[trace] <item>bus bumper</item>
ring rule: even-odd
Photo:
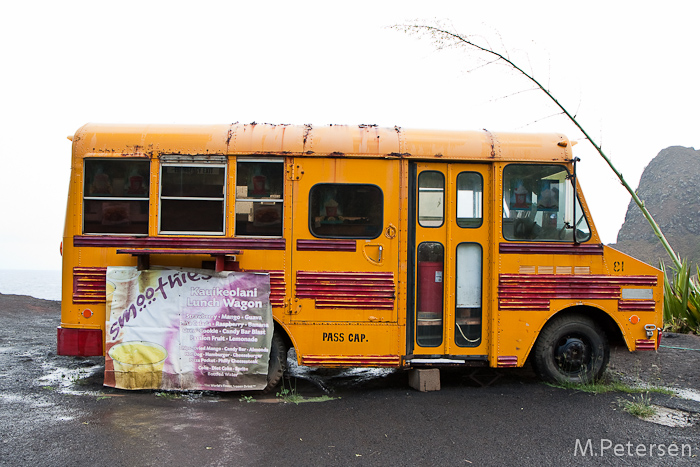
[[[57,329],[57,355],[68,356],[103,356],[103,343],[102,331],[99,329],[83,329],[63,328],[59,326]]]

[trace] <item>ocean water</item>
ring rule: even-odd
[[[41,299],[61,301],[61,270],[0,270],[0,294],[26,295]]]

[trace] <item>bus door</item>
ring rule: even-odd
[[[490,188],[490,166],[486,164],[448,163],[412,163],[409,173],[410,184],[409,267],[409,303],[407,317],[407,354],[414,357],[452,359],[456,361],[487,360],[488,333],[485,325],[488,321],[487,296],[490,290],[486,286],[489,245],[489,220],[492,210],[485,204]]]
[[[399,245],[398,231],[399,217],[400,160],[333,158],[297,158],[293,164],[294,179],[293,183],[292,290],[291,302],[288,310],[292,322],[322,323],[361,322],[376,324],[396,321]],[[350,337],[346,329],[336,326],[331,330],[324,328],[322,336],[347,342]],[[352,350],[361,353],[362,349]]]

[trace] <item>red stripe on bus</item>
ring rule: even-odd
[[[585,245],[548,243],[499,243],[499,252],[503,254],[552,254],[575,255],[603,255],[603,245],[597,244],[589,244]]]
[[[612,299],[620,299],[622,286],[655,286],[657,282],[657,276],[617,276],[595,275],[544,275],[522,274],[501,274],[499,278],[498,291],[499,309],[512,310],[541,310],[548,309],[550,300],[560,299],[579,300]],[[642,301],[620,301],[620,310],[626,310],[653,311],[655,305],[653,301],[646,303]]]
[[[316,308],[327,308],[394,309],[395,293],[394,275],[390,272],[324,272],[298,271],[295,290],[297,298],[314,299]]]
[[[106,299],[106,293],[105,289],[106,279],[106,267],[73,267],[73,294],[72,299],[75,304],[93,304],[104,303]]]
[[[95,247],[106,248],[110,247],[129,248],[182,248],[205,249],[209,248],[251,250],[285,250],[287,241],[283,238],[204,238],[182,237],[138,237],[116,236],[82,236],[78,235],[73,238],[74,247]]]
[[[341,356],[319,355],[307,355],[302,357],[302,364],[308,366],[317,366],[321,365],[328,366],[366,366],[389,367],[397,367],[400,363],[400,357],[395,355],[379,355],[357,356]]]
[[[320,240],[298,239],[296,247],[297,251],[339,251],[356,252],[356,244],[355,240]]]

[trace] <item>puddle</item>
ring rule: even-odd
[[[676,397],[682,399],[696,402],[700,402],[700,392],[694,389],[686,388],[671,387],[667,386],[657,386],[646,384],[633,384],[634,387],[645,389],[659,388],[665,390],[670,391]]]
[[[16,394],[0,394],[0,400],[5,401],[16,407],[19,406],[25,406],[31,409],[42,409],[34,412],[35,413],[40,413],[42,418],[48,421],[52,420],[57,421],[69,421],[74,420],[76,416],[65,413],[65,409],[60,414],[56,414],[53,409],[59,406],[43,397],[29,396],[24,396]],[[32,418],[36,421],[36,416]]]
[[[100,395],[102,392],[82,389],[80,383],[102,371],[105,366],[98,364],[89,367],[77,368],[72,369],[59,367],[60,368],[48,368],[51,372],[37,379],[36,384],[43,387],[50,387],[63,394],[80,395]]]
[[[696,422],[695,417],[690,413],[680,410],[660,406],[652,405],[656,412],[653,416],[644,419],[644,420],[661,425],[669,427],[688,427],[693,426]]]
[[[696,402],[700,402],[700,392],[692,389],[667,388],[675,393],[677,397],[688,400],[691,400]]]

